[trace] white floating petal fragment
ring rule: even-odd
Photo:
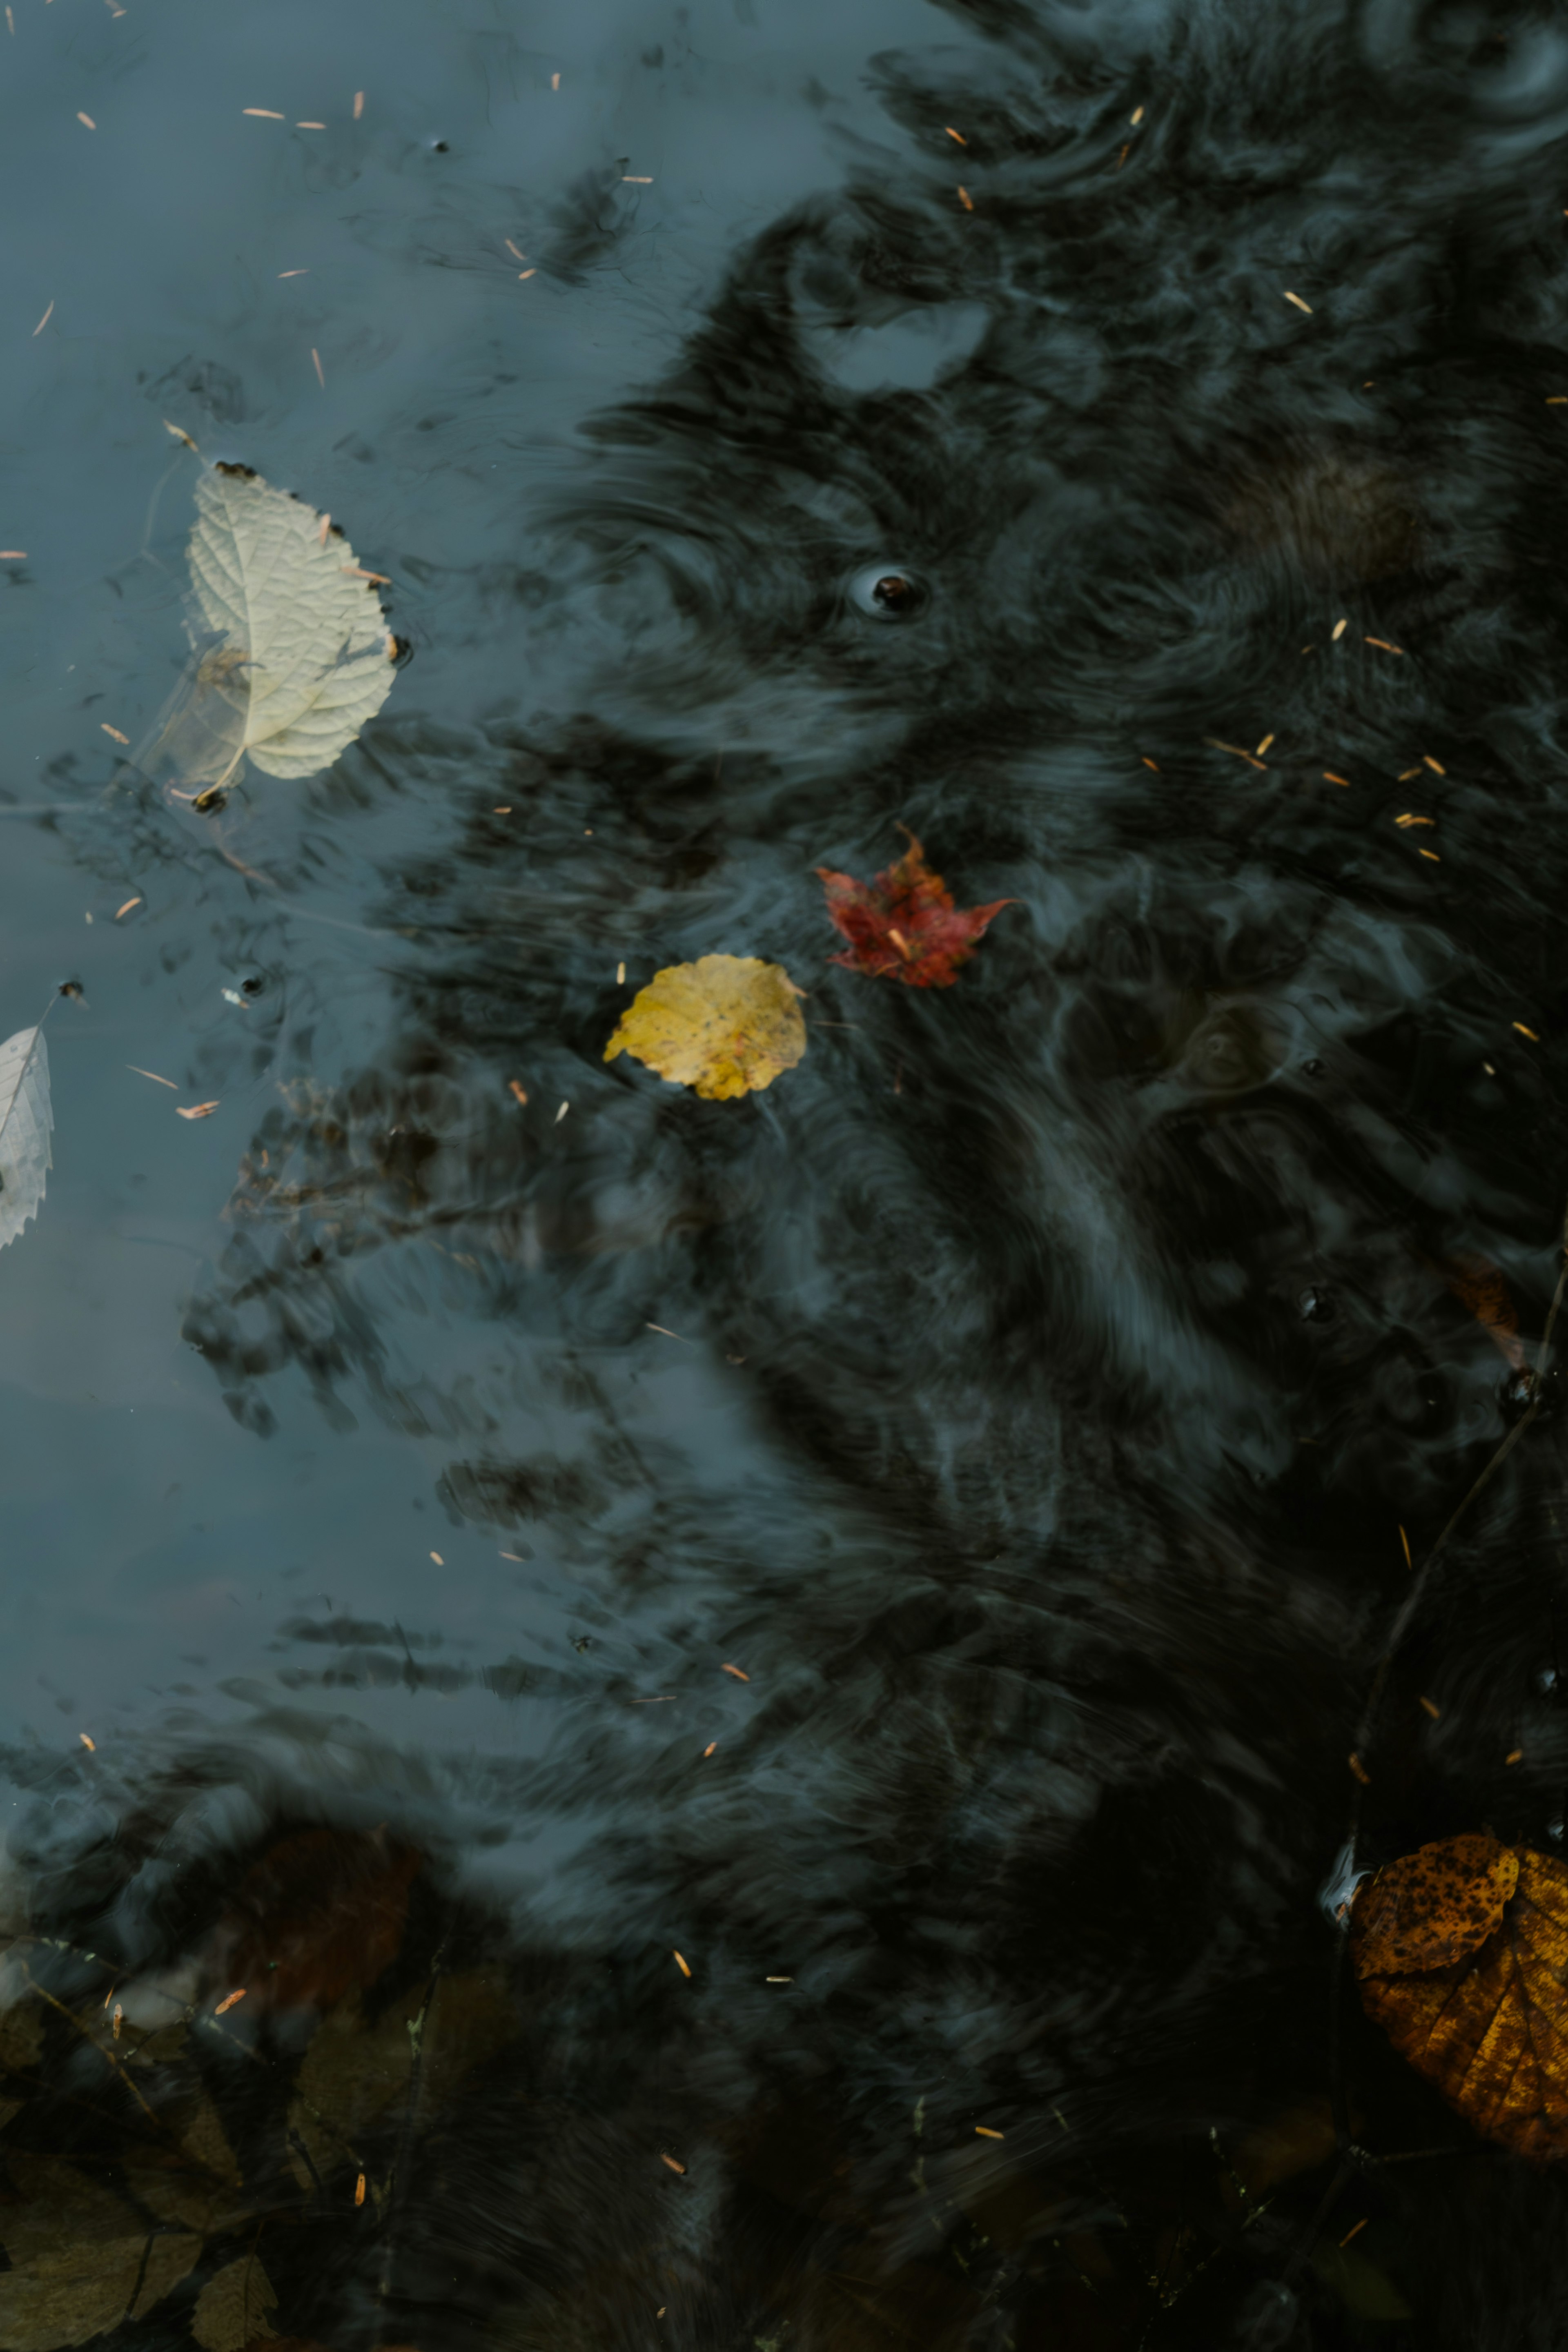
[[[41,1028],[35,1027],[14,1034],[0,1048],[0,1248],[16,1239],[41,1205],[51,1164],[52,1114],[47,1047]]]

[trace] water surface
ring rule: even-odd
[[[8,1608],[0,1682],[8,1827],[11,2189],[103,2278],[145,2230],[115,2342],[186,2342],[198,2294],[241,2258],[264,2265],[279,2335],[334,2345],[728,2347],[1553,2345],[1566,2304],[1558,2184],[1483,2145],[1402,2066],[1334,1981],[1331,1913],[1364,1692],[1410,1572],[1511,1423],[1556,1274],[1566,1139],[1559,1099],[1568,44],[1551,13],[1424,5],[643,5],[199,9],[180,0],[16,0],[5,41],[4,542],[5,1032],[50,1012],[56,1162],[41,1218],[0,1260]],[[249,777],[203,815],[136,761],[180,673],[193,483],[211,461],[247,464],[342,523],[413,654],[361,742],[310,783]],[[1355,1864],[1481,1824],[1548,1853],[1561,1841],[1559,1433],[1551,1398],[1427,1586],[1367,1753]],[[807,992],[807,1056],[764,1095],[710,1104],[603,1050],[626,1003],[658,967],[713,952],[776,959]],[[965,904],[1011,900],[953,989],[921,992],[837,970],[816,870],[890,865],[905,824]],[[221,2118],[230,2163],[186,2145],[198,2107]],[[1500,1280],[1519,1336],[1472,1311]],[[1368,2159],[1336,2163],[1333,2105]]]

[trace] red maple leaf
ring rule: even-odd
[[[957,909],[942,878],[927,866],[921,841],[902,826],[910,845],[897,864],[868,883],[830,869],[816,869],[824,883],[829,917],[850,948],[830,960],[874,977],[890,976],[916,987],[950,986],[996,913],[1013,900],[1005,899],[968,910]]]

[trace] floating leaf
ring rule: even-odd
[[[1352,1942],[1363,2005],[1404,2056],[1483,2135],[1537,2162],[1568,2157],[1568,1867],[1554,1858],[1503,1846],[1489,1833],[1470,1833],[1427,1845],[1382,1870],[1360,1887],[1352,1916]]]
[[[195,598],[187,629],[197,660],[155,742],[139,763],[169,762],[184,783],[215,792],[234,777],[244,757],[268,776],[307,777],[331,765],[383,705],[394,678],[394,650],[374,580],[360,571],[348,542],[314,510],[243,467],[219,465],[197,480],[197,515],[188,549]]]
[[[50,1147],[52,1118],[47,1045],[40,1027],[17,1032],[0,1046],[0,1248],[16,1239],[38,1209],[44,1197],[47,1175],[52,1164]]]
[[[850,948],[831,960],[871,976],[893,977],[916,987],[949,986],[995,915],[1012,900],[1005,899],[965,911],[957,908],[942,877],[927,866],[921,844],[910,832],[909,849],[893,866],[867,883],[824,867],[816,870],[825,886],[828,915]]]
[[[195,2266],[203,2242],[195,2233],[153,2234],[131,2206],[57,2158],[14,2157],[9,2159],[10,2177],[24,2201],[0,2208],[0,2235],[12,2266],[0,2276],[0,2344],[6,2352],[47,2352],[83,2343],[131,2316],[142,2317]]]
[[[279,2300],[262,2265],[254,2254],[247,2254],[228,2263],[210,2279],[198,2295],[191,2318],[191,2334],[206,2352],[241,2352],[255,2340],[275,2336],[269,2318]]]
[[[1487,1833],[1468,1833],[1428,1845],[1382,1870],[1362,1886],[1353,1917],[1360,1975],[1419,1972],[1441,1967],[1474,1954],[1499,1926],[1519,1880],[1519,1857]]]
[[[779,1074],[799,1063],[807,1046],[798,992],[782,966],[753,958],[710,954],[690,963],[664,968],[639,993],[624,1014],[604,1055],[606,1061],[627,1051],[668,1080],[690,1086],[701,1097],[728,1098],[768,1087]]]

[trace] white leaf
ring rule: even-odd
[[[197,515],[189,547],[195,608],[186,627],[198,659],[150,756],[172,761],[184,785],[213,788],[232,779],[243,757],[269,776],[301,779],[329,767],[383,705],[395,675],[391,645],[375,583],[362,573],[347,541],[326,528],[326,518],[246,468],[219,466],[197,480]]]
[[[16,1239],[43,1202],[47,1174],[52,1164],[50,1147],[52,1119],[47,1046],[40,1027],[19,1031],[0,1046],[0,1248]]]

